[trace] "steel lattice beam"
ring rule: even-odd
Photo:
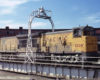
[[[51,11],[47,10],[43,10],[45,9],[42,7],[37,10],[32,12],[29,16],[28,29],[28,35],[27,44],[26,53],[27,59],[26,57],[25,62],[30,62],[28,63],[32,62],[34,65],[35,61],[34,58],[35,60],[35,55],[33,53],[32,44],[31,31],[31,25],[34,18],[38,18],[49,19],[50,23],[51,21],[52,26],[52,30],[54,33],[54,24],[51,18]],[[49,17],[47,14],[48,12],[50,15]]]

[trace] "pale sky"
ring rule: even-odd
[[[18,29],[20,27],[18,26],[23,26],[24,29],[28,29],[28,18],[29,14],[36,10],[42,6],[44,7],[44,9],[52,11],[52,19],[54,23],[56,29],[67,29],[80,26],[84,26],[88,24],[88,25],[96,28],[100,27],[100,0],[0,0],[0,28],[5,28],[5,26],[9,26],[10,28],[14,28]],[[52,28],[51,23],[47,20],[35,18],[33,21],[32,25],[32,29],[50,29]]]

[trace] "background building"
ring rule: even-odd
[[[95,36],[97,36],[98,41],[100,41],[100,28],[94,28],[94,32]]]
[[[9,26],[4,27],[6,28],[1,28],[0,31],[0,39],[2,37],[6,37],[13,36],[21,34],[27,34],[28,33],[28,29],[23,29],[23,27],[19,27],[19,29],[10,29]],[[31,31],[32,33],[43,32],[51,32],[53,30],[51,29],[32,29]],[[55,29],[55,31],[70,30],[68,29]]]
[[[9,26],[4,27],[6,28],[1,28],[0,31],[0,39],[2,37],[6,37],[13,36],[21,34],[28,34],[28,29],[23,29],[23,27],[19,27],[19,29],[10,29]],[[32,33],[43,32],[51,32],[53,30],[51,29],[32,29],[31,33],[32,31]],[[100,40],[100,28],[94,28],[94,35],[97,36],[99,42]],[[67,30],[71,30],[69,29],[55,29],[55,31],[60,31]]]

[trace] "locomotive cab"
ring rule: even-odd
[[[87,25],[83,30],[83,36],[94,36],[94,31],[93,27],[91,27]]]
[[[87,25],[87,26],[80,27],[74,28],[73,29],[73,38],[74,42],[73,40],[74,46],[74,51],[76,52],[78,52],[87,53],[84,55],[91,56],[89,55],[93,56],[97,55],[97,37],[94,36],[94,31],[93,27]]]
[[[94,31],[93,27],[87,25],[87,26],[80,27],[74,28],[73,29],[73,37],[77,37],[88,36],[93,36],[94,35]]]

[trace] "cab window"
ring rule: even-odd
[[[90,31],[84,31],[84,36],[90,36],[91,35]]]
[[[74,31],[74,32],[73,36],[76,37],[81,37],[82,35],[82,30],[77,29],[75,30]]]
[[[91,36],[92,35],[93,37],[94,33],[93,31],[84,31],[83,35],[84,33],[84,36]]]

